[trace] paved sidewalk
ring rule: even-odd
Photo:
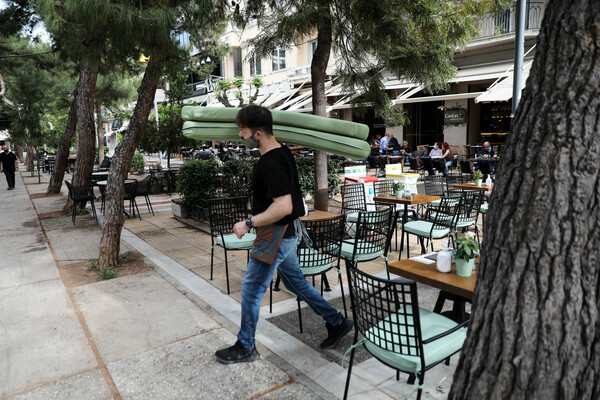
[[[23,172],[17,175],[17,190],[7,192],[5,180],[0,180],[0,294],[0,399],[213,399],[217,398],[230,399],[317,399],[342,398],[347,370],[263,318],[269,317],[262,313],[257,332],[257,346],[262,358],[255,363],[227,366],[219,364],[214,358],[214,350],[234,343],[240,320],[240,306],[236,296],[227,295],[177,260],[154,246],[147,229],[138,237],[133,219],[130,229],[123,229],[121,251],[136,250],[143,254],[154,269],[106,281],[78,284],[66,280],[65,270],[82,268],[88,258],[97,258],[102,226],[87,215],[78,216],[76,226],[72,226],[70,217],[56,216],[66,201],[64,196],[43,197],[47,185]],[[404,398],[413,392],[414,385],[407,385],[405,375],[397,382],[393,371],[372,358],[355,366],[352,379],[351,399],[380,399]],[[446,398],[458,357],[453,357],[451,367],[440,365],[428,373],[424,399]],[[178,254],[189,254],[197,250],[190,244],[173,250]],[[192,243],[200,233],[186,228],[181,230]],[[165,217],[143,214],[143,220],[158,221]],[[282,301],[280,313],[287,307],[295,307],[295,301]],[[154,227],[154,241],[166,233]],[[435,386],[445,375],[448,379],[440,386]]]

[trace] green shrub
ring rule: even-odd
[[[142,154],[140,153],[134,153],[130,163],[130,172],[142,173],[144,172],[145,164],[144,158]]]
[[[226,161],[221,168],[222,172],[222,180],[221,182],[222,194],[227,197],[242,196],[252,197],[252,178],[253,170],[258,161],[255,159],[231,159]]]
[[[182,203],[190,207],[194,206],[207,207],[209,199],[216,197],[219,180],[219,175],[220,169],[218,164],[215,160],[194,160],[188,161],[179,168],[179,192],[182,197]]]
[[[314,196],[316,186],[314,168],[314,157],[298,157],[296,160],[300,184],[303,195],[310,194]],[[339,192],[340,179],[337,173],[338,165],[335,160],[328,159],[327,170],[328,168],[328,192],[330,198]]]
[[[114,269],[108,268],[104,268],[99,272],[97,280],[99,281],[104,280],[112,279],[117,277],[118,275],[118,271]]]

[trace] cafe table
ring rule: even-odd
[[[477,279],[478,269],[477,267],[470,277],[463,277],[456,274],[455,264],[453,262],[450,274],[437,271],[436,262],[429,264],[422,263],[413,259],[405,259],[389,263],[387,268],[389,272],[400,276],[441,290],[440,294],[433,311],[437,313],[441,312],[445,299],[450,299],[454,300],[453,311],[453,316],[457,321],[462,322],[466,321],[465,303],[472,300]],[[479,257],[477,257],[475,262],[476,268],[479,263]]]
[[[416,205],[428,203],[440,200],[440,196],[429,195],[421,194],[415,194],[408,198],[398,198],[392,195],[382,195],[374,197],[374,201],[383,203],[398,204],[404,205],[402,220],[402,231],[400,248],[399,255],[399,260],[403,251],[404,235],[404,226],[406,222],[408,210],[408,205]]]
[[[490,186],[483,184],[481,186],[477,186],[474,182],[466,182],[468,183],[458,184],[457,184],[452,187],[456,189],[467,190],[477,190],[492,191],[493,187],[493,185]]]

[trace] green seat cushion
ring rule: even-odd
[[[469,227],[475,224],[475,219],[473,218],[468,218],[466,219],[460,219],[457,221],[456,228],[462,228]]]
[[[227,249],[240,249],[251,248],[256,237],[255,233],[247,233],[239,240],[235,234],[223,235],[222,237],[218,236],[216,241],[218,245]],[[224,238],[225,245],[223,245],[223,240]]]
[[[379,247],[373,244],[369,244],[361,240],[358,240],[359,249],[358,247],[357,253],[354,260],[358,262],[371,260],[383,255],[383,250]],[[342,258],[351,260],[354,252],[355,241],[349,242],[344,241],[342,244],[342,248],[340,254]]]
[[[489,204],[485,203],[487,204],[482,204],[480,207],[480,212],[483,213],[487,213],[489,206]]]
[[[273,120],[273,124],[289,126],[325,132],[358,139],[362,140],[366,140],[369,133],[369,129],[367,125],[353,122],[318,116],[310,114],[277,110],[271,110]],[[237,114],[240,108],[207,107],[189,106],[184,106],[182,110],[182,117],[184,121],[226,122],[235,123]]]
[[[314,249],[310,248],[298,248],[298,254],[299,262],[302,273],[307,276],[316,275],[325,272],[334,267],[329,256],[323,254]]]
[[[407,222],[404,226],[404,230],[408,232],[420,236],[429,238],[431,234],[431,239],[437,239],[442,238],[448,235],[450,231],[450,228],[436,229],[432,230],[433,223],[429,221],[419,220],[417,221],[411,221]]]
[[[278,141],[289,144],[293,144],[303,146],[336,154],[353,159],[362,159],[367,157],[370,153],[370,145],[364,140],[343,136],[337,134],[291,126],[274,124],[273,129],[274,135]],[[183,128],[184,136],[198,140],[240,140],[239,135],[239,128],[234,122],[217,122],[185,121]]]
[[[413,373],[421,372],[421,362],[419,357],[415,355],[405,355],[400,353],[408,353],[408,345],[415,346],[414,339],[406,337],[406,328],[409,335],[414,335],[414,327],[395,324],[399,317],[402,323],[405,317],[401,314],[393,314],[365,332],[365,346],[369,352],[382,361],[404,372]],[[445,359],[461,349],[466,338],[467,328],[461,328],[454,332],[430,343],[423,345],[424,358],[426,367]],[[424,309],[419,308],[422,339],[426,340],[451,329],[457,326],[457,323],[443,316]],[[413,324],[413,318],[410,314],[407,319],[408,324]],[[416,354],[415,349],[411,347],[411,354]],[[385,327],[393,332],[384,332]],[[384,337],[394,344],[382,340]],[[396,332],[399,326],[401,332]]]
[[[435,207],[439,207],[441,203],[441,199],[433,201],[430,204],[430,205]]]
[[[351,222],[356,223],[358,220],[359,214],[358,212],[354,212],[352,213],[348,213],[346,216],[346,220],[347,222]]]

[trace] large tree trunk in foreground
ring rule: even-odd
[[[18,142],[15,142],[14,145],[14,152],[17,157],[21,163],[24,163],[23,149],[22,145]]]
[[[116,268],[118,264],[118,258],[120,247],[120,239],[124,221],[124,206],[123,202],[124,192],[124,182],[127,176],[131,160],[141,137],[144,133],[153,104],[154,96],[159,82],[162,62],[163,62],[158,54],[151,57],[138,90],[137,102],[130,121],[122,140],[116,148],[110,168],[106,193],[106,203],[102,236],[99,251],[99,265],[101,269],[108,268]]]
[[[96,137],[94,119],[94,102],[97,78],[98,74],[98,64],[93,65],[85,65],[81,67],[78,92],[76,99],[77,129],[77,152],[75,165],[72,180],[73,186],[87,186],[91,185],[91,176],[93,169],[95,154],[95,139]],[[72,209],[72,205],[69,199],[62,211],[63,215],[69,213]]]
[[[59,139],[56,161],[47,190],[46,195],[60,193],[66,168],[68,163],[69,154],[73,136],[76,130],[77,124],[77,101],[79,85],[79,80],[73,94],[73,99],[71,107],[69,111],[68,118],[65,130]]]
[[[325,94],[325,79],[326,71],[331,49],[332,39],[331,17],[329,11],[323,12],[317,26],[318,32],[318,44],[312,59],[311,68],[312,92],[312,100],[313,114],[326,117],[326,112],[327,102]],[[315,199],[314,208],[318,210],[328,211],[328,202],[327,153],[324,151],[315,151],[315,176],[316,180],[315,185]],[[328,2],[324,1],[323,9],[329,10],[327,6]]]
[[[101,164],[104,159],[104,130],[103,123],[102,108],[102,104],[99,100],[96,103],[97,127],[98,149],[98,163]]]
[[[501,162],[485,228],[485,239],[469,331],[454,378],[450,399],[600,399],[600,323],[599,319],[600,195],[600,69],[600,2],[595,0],[561,1],[555,0],[548,3],[536,50],[536,57]]]

